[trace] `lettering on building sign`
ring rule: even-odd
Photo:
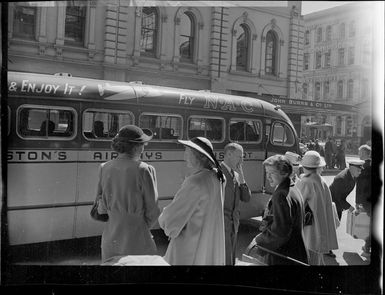
[[[13,81],[9,83],[8,91],[13,92],[19,91],[23,93],[39,94],[43,93],[48,94],[52,94],[50,95],[56,94],[62,91],[64,95],[73,95],[77,92],[77,95],[81,96],[83,91],[86,89],[86,85],[81,86],[77,86],[66,83],[64,85],[60,85],[47,83],[37,83],[29,82],[29,80],[22,80],[21,85]]]

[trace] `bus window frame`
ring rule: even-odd
[[[67,106],[53,105],[22,104],[17,107],[16,112],[16,123],[15,130],[17,135],[23,140],[43,140],[50,141],[48,140],[65,141],[70,141],[76,138],[77,134],[78,114],[78,113],[75,108]],[[26,137],[20,134],[19,131],[19,126],[20,126],[19,122],[21,109],[25,109],[24,108],[36,109],[51,110],[65,110],[70,111],[72,112],[74,116],[73,129],[73,135],[69,137],[53,136],[36,136]]]
[[[186,128],[187,126],[186,132],[187,130],[186,136],[188,139],[192,139],[189,136],[189,121],[191,118],[195,118],[212,119],[218,119],[222,121],[223,122],[222,135],[222,139],[219,141],[208,138],[212,143],[223,143],[226,139],[226,127],[227,127],[225,118],[217,116],[213,116],[195,115],[191,115],[187,117],[187,121]]]
[[[86,112],[91,110],[92,111],[102,112],[107,113],[126,113],[130,115],[132,123],[130,124],[135,124],[135,116],[133,112],[129,111],[123,111],[114,109],[94,108],[87,108],[82,111],[82,121],[81,132],[84,139],[91,142],[103,142],[110,141],[114,138],[113,137],[99,138],[89,138],[85,136],[84,131],[84,124],[85,122],[84,117]],[[119,132],[119,129],[123,126],[119,126],[118,129]]]
[[[263,123],[261,119],[248,118],[232,117],[231,117],[228,122],[228,129],[227,127],[228,133],[228,138],[230,142],[234,142],[242,144],[259,144],[262,142],[263,136],[264,127]],[[231,139],[230,134],[230,130],[231,124],[229,123],[233,120],[242,121],[244,122],[249,121],[256,121],[260,122],[260,132],[259,137],[260,137],[258,141],[236,141]]]
[[[166,116],[171,116],[180,118],[181,126],[181,134],[178,138],[172,139],[158,139],[154,138],[150,141],[155,142],[174,142],[179,139],[183,139],[184,127],[183,116],[179,114],[171,113],[165,113],[147,112],[143,112],[139,114],[138,119],[138,125],[141,129],[142,128],[140,123],[141,121],[141,117],[144,115]]]
[[[292,129],[286,122],[280,121],[275,121],[271,124],[270,133],[270,144],[274,146],[281,147],[290,147],[294,146],[296,142],[295,135]],[[275,126],[277,124],[281,124],[284,128],[286,125],[287,129],[288,129],[291,131],[293,138],[294,139],[292,144],[286,144],[282,142],[282,144],[278,144],[274,142],[273,137]]]

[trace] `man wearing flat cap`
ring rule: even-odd
[[[336,175],[332,183],[329,187],[332,197],[333,202],[335,203],[339,220],[341,220],[342,212],[344,210],[348,210],[352,211],[355,209],[345,200],[355,187],[357,179],[360,174],[363,167],[364,161],[360,160],[353,160],[348,162],[349,166]]]

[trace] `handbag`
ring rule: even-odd
[[[103,222],[107,222],[108,220],[108,214],[99,214],[97,208],[98,210],[98,201],[96,200],[93,204],[91,209],[90,214],[92,218],[92,219]]]
[[[305,207],[304,222],[304,226],[312,225],[313,224],[313,220],[314,218],[313,213],[307,202],[306,203]]]

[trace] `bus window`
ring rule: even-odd
[[[139,126],[142,128],[147,128],[153,131],[153,140],[160,141],[174,140],[182,137],[182,119],[179,115],[164,114],[144,113],[140,115],[139,122]]]
[[[87,139],[92,140],[111,140],[124,125],[133,124],[134,120],[132,113],[128,112],[124,112],[112,110],[87,109],[83,113],[83,134]]]
[[[260,142],[262,138],[261,135],[262,126],[262,122],[258,120],[233,119],[230,119],[230,140],[238,142],[251,142],[255,143]]]
[[[191,116],[188,121],[188,138],[192,138],[200,136],[205,137],[210,140],[214,142],[219,142],[223,141],[224,137],[224,128],[225,124],[223,118],[209,118],[205,117]]]
[[[63,139],[72,139],[75,135],[75,128],[74,124],[76,115],[74,109],[54,106],[37,106],[25,105],[19,107],[18,112],[17,129],[16,129],[19,136],[25,139],[52,139],[52,137],[60,137]]]
[[[273,124],[272,131],[272,137],[271,141],[273,145],[286,146],[293,146],[295,142],[295,137],[292,131],[286,124],[276,122]]]

